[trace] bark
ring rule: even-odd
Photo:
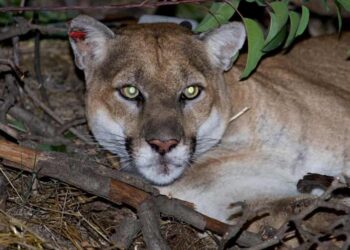
[[[120,223],[116,229],[116,232],[111,236],[111,240],[115,245],[118,249],[129,249],[133,241],[133,240],[141,230],[141,225],[139,220],[135,218],[126,218]]]
[[[169,246],[168,246],[163,238],[160,233],[160,213],[153,197],[146,200],[139,206],[138,210],[138,214],[140,221],[144,239],[148,249],[157,250],[170,250]]]

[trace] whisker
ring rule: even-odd
[[[111,133],[113,132],[103,130],[103,132],[101,129],[100,131],[96,131],[96,133],[104,135],[110,135],[115,137],[124,138],[125,140],[126,136],[123,136],[119,134]]]
[[[196,138],[196,141],[207,140],[219,140],[219,138],[205,137],[199,137],[201,138]]]
[[[127,163],[123,164],[123,166],[121,166],[120,170],[123,170],[128,168],[132,168],[133,166],[133,162],[132,161],[128,161],[130,162],[125,162]]]

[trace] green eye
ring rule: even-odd
[[[121,95],[125,97],[126,98],[130,99],[134,99],[138,97],[140,95],[140,91],[135,87],[130,85],[128,86],[122,87],[120,90]]]
[[[191,85],[192,86],[188,86],[183,92],[182,95],[184,99],[186,99],[190,100],[194,99],[199,96],[199,95],[201,91],[200,87],[199,86]]]

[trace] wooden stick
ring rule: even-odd
[[[7,193],[7,181],[6,183],[5,178],[4,176],[0,176],[0,210],[5,211],[6,209],[6,201],[8,196]]]
[[[40,176],[46,176],[54,178],[93,194],[107,199],[116,204],[124,203],[136,209],[143,203],[153,195],[157,198],[161,198],[164,203],[172,203],[175,201],[159,194],[146,184],[141,184],[132,177],[125,177],[126,174],[106,168],[94,162],[75,158],[62,153],[50,152],[39,152],[4,140],[0,140],[0,157],[7,161],[4,163],[15,168],[37,174]],[[179,216],[177,211],[171,211],[168,206],[164,205],[159,207],[161,213],[178,218],[201,230],[209,230],[222,236],[230,226],[191,209],[191,214],[186,217],[186,215]],[[188,206],[189,202],[177,200],[183,206]],[[196,222],[192,219],[196,217]]]
[[[127,218],[123,219],[121,223],[117,226],[116,231],[111,237],[111,241],[115,244],[118,249],[129,249],[134,239],[140,231],[141,229],[141,225],[139,220],[135,218],[131,217],[125,217]]]
[[[158,2],[141,1],[138,3],[132,3],[112,4],[108,5],[86,6],[32,6],[20,7],[14,6],[4,7],[0,7],[0,12],[9,12],[30,11],[58,11],[81,10],[102,10],[115,9],[115,10],[119,9],[142,8],[155,8],[161,6],[175,5],[179,4],[190,3],[202,3],[210,1],[208,0],[176,0],[172,1],[156,1]]]
[[[138,210],[138,214],[145,242],[148,249],[161,250],[171,250],[167,244],[163,238],[160,232],[160,213],[158,207],[155,203],[153,197],[151,197],[145,201],[139,206]]]
[[[8,161],[21,165],[23,170],[31,172],[33,172],[33,170],[37,160],[37,152],[34,150],[27,148],[18,146],[17,144],[12,143],[2,140],[0,140],[0,157]]]

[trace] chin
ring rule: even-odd
[[[180,178],[186,168],[186,166],[181,166],[170,164],[163,165],[161,164],[154,164],[156,165],[142,166],[137,166],[136,164],[136,168],[141,175],[146,179],[150,181],[152,184],[162,186],[168,185],[172,183],[179,178]]]

